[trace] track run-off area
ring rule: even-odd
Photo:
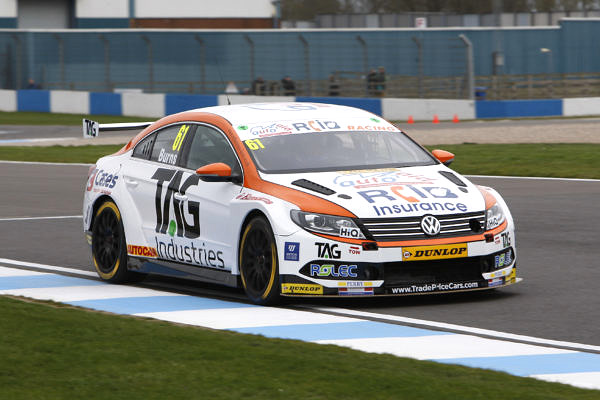
[[[92,266],[90,250],[83,237],[81,213],[83,191],[88,165],[0,162],[0,293],[61,302],[77,306],[122,314],[143,316],[181,323],[274,337],[341,345],[360,350],[500,370],[516,375],[566,383],[585,388],[600,389],[600,300],[597,286],[600,281],[597,240],[599,236],[600,216],[596,207],[600,194],[600,180],[585,180],[470,176],[475,183],[494,187],[505,197],[517,225],[518,276],[525,278],[522,283],[498,290],[412,297],[291,300],[278,308],[250,305],[241,291],[208,284],[194,283],[153,277],[137,285],[108,285],[98,280]]]

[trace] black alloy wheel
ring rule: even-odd
[[[261,217],[256,217],[249,222],[244,231],[240,245],[240,257],[239,264],[242,283],[247,295],[254,303],[264,305],[271,305],[276,303],[280,297],[280,286],[278,268],[277,252],[273,233],[269,224],[265,218]]]
[[[127,256],[125,236],[120,212],[115,203],[111,201],[105,201],[98,209],[95,215],[92,230],[92,253],[94,265],[99,276],[103,280],[115,283],[124,282],[130,280],[134,275],[127,270]]]

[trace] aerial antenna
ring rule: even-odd
[[[219,59],[217,54],[215,54],[216,61],[217,65],[217,68],[222,85],[222,87],[226,87],[221,71]],[[228,105],[231,105],[231,103],[229,95],[227,92],[226,88],[225,91],[225,93],[227,100]]]

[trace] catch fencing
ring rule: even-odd
[[[24,89],[31,77],[43,89],[78,90],[94,92],[133,91],[152,93],[220,94],[229,86],[231,92],[248,93],[253,91],[253,81],[258,77],[265,78],[259,93],[270,95],[419,98],[469,99],[474,97],[492,99],[554,98],[600,95],[600,40],[600,19],[562,20],[559,27],[529,28],[338,29],[280,30],[149,30],[142,29],[92,30],[0,30],[0,89]],[[385,88],[370,90],[367,78],[370,71],[384,66],[386,75]],[[296,83],[293,92],[283,90],[281,79],[288,75]]]

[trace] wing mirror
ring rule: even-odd
[[[238,175],[232,175],[231,167],[226,164],[222,163],[212,163],[201,167],[196,170],[196,174],[200,176],[203,181],[214,182],[228,182],[241,183],[241,177]]]
[[[433,156],[446,166],[449,166],[454,160],[455,155],[454,154],[444,150],[436,149],[432,151]]]

